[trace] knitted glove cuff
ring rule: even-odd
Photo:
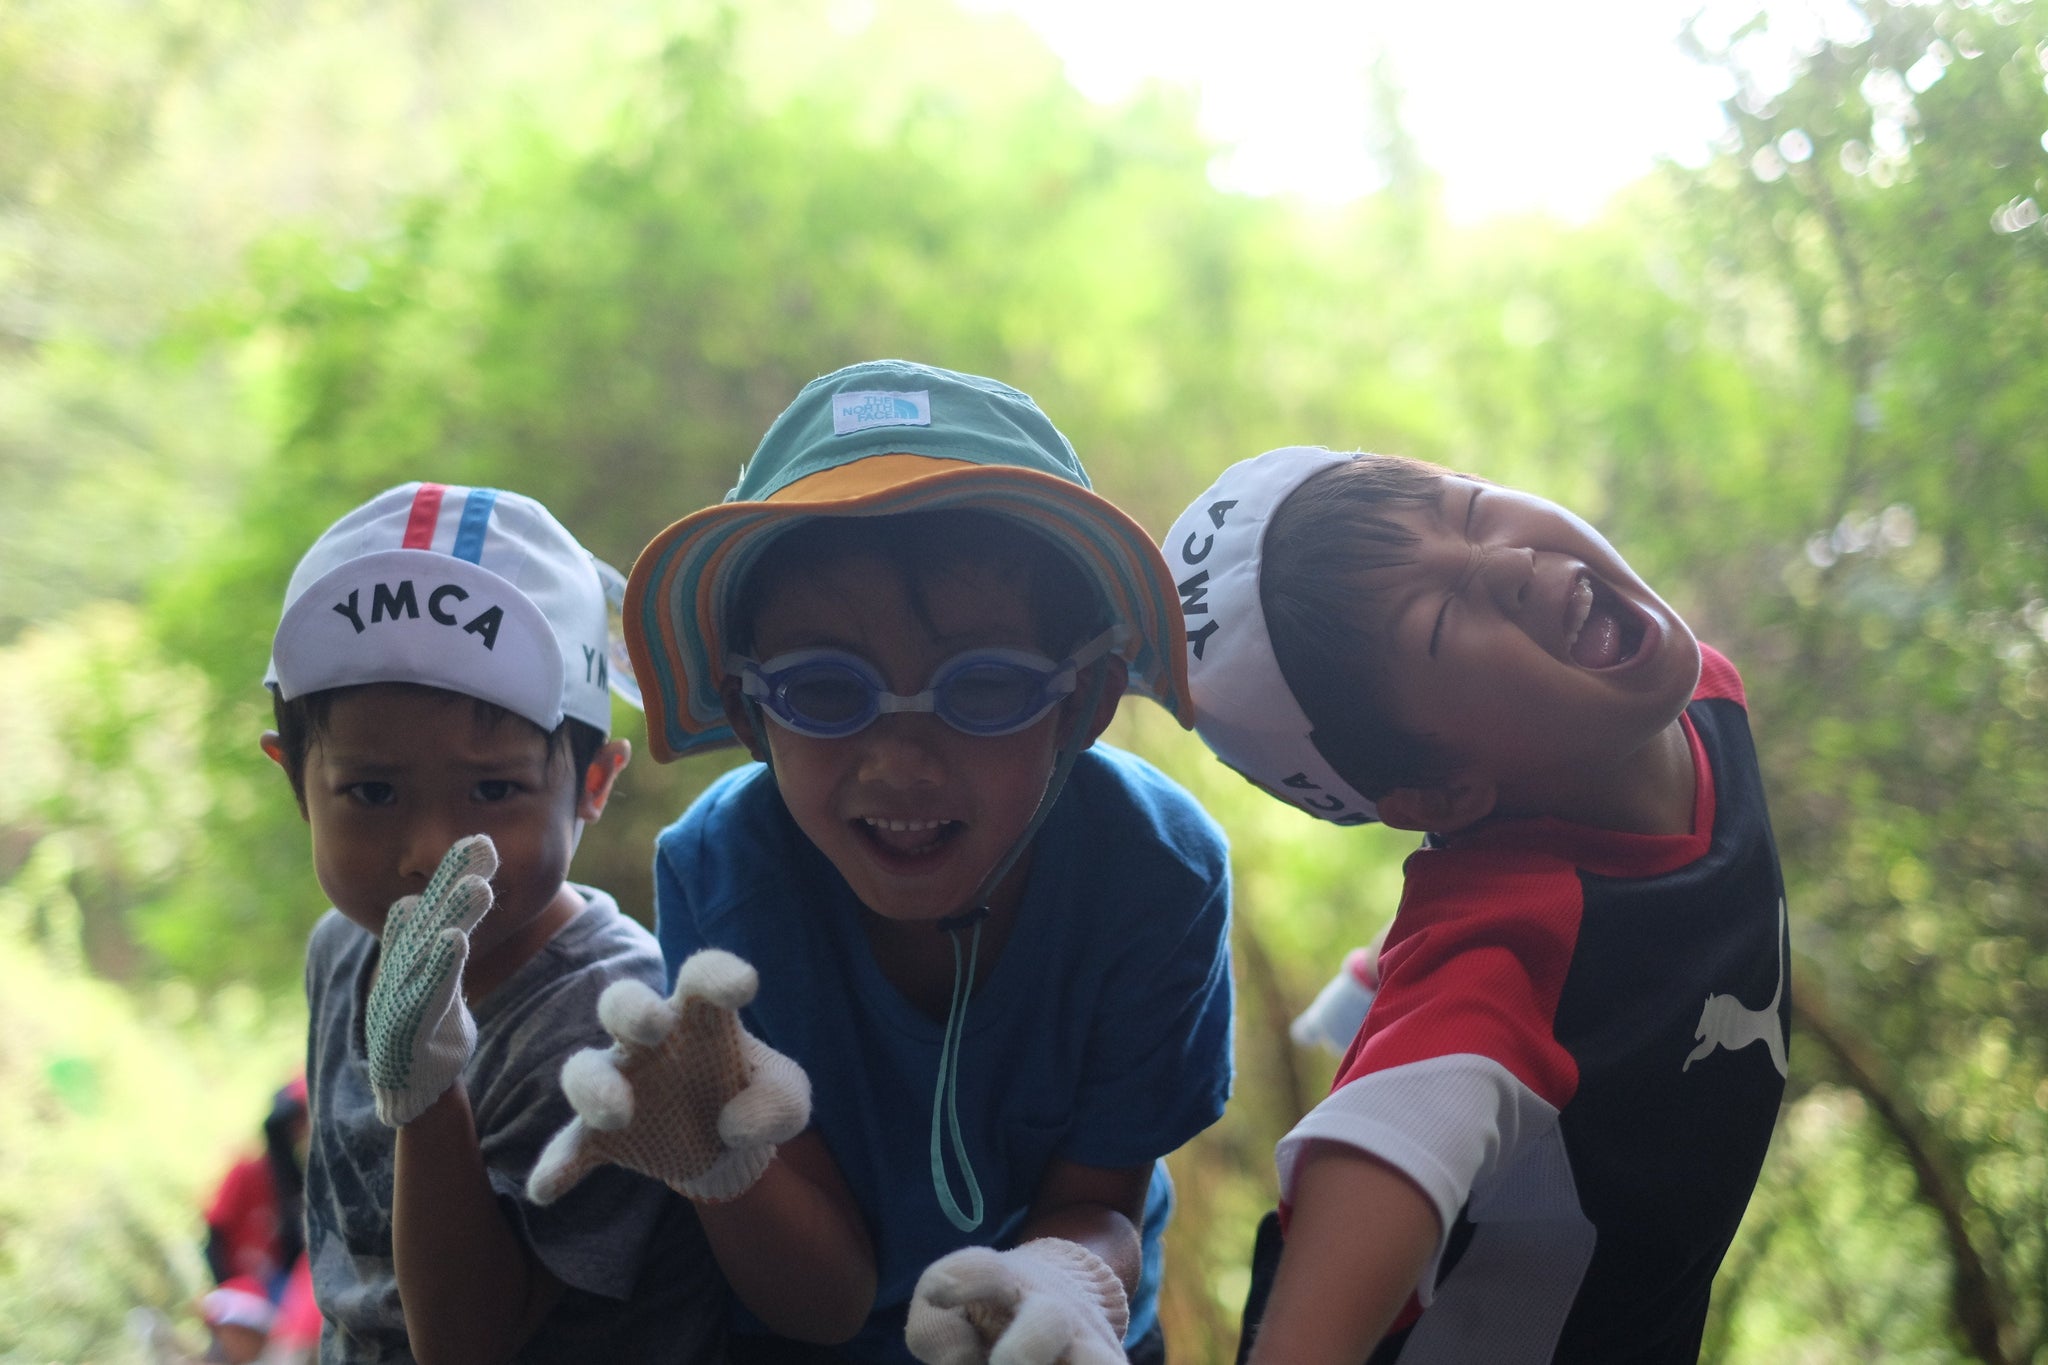
[[[377,1116],[387,1126],[397,1128],[409,1123],[427,1109],[448,1088],[444,1086],[439,1090],[429,1092],[422,1089],[387,1090],[378,1088],[373,1091]]]
[[[371,1087],[379,1120],[396,1129],[418,1117],[457,1081],[474,1050],[476,1034],[474,1019],[457,994],[433,1035],[416,1041],[416,1053],[405,1070],[404,1085],[380,1084],[371,1066]]]
[[[1026,1255],[1041,1263],[1059,1270],[1091,1296],[1101,1309],[1117,1340],[1121,1341],[1129,1330],[1129,1298],[1121,1279],[1104,1260],[1082,1245],[1062,1238],[1048,1237],[1025,1242],[1013,1249],[1014,1254]]]
[[[776,1149],[773,1144],[731,1149],[702,1174],[675,1184],[679,1192],[696,1201],[706,1203],[723,1203],[739,1197],[757,1181],[773,1159]]]

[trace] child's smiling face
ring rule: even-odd
[[[969,736],[930,713],[886,713],[855,734],[829,739],[801,735],[765,716],[755,740],[766,743],[782,798],[801,829],[840,871],[864,905],[890,921],[933,921],[965,911],[980,884],[1026,829],[1046,789],[1061,741],[1082,702],[1071,697],[1020,731],[993,737]],[[802,649],[840,649],[867,660],[899,695],[923,691],[940,665],[969,649],[1001,648],[1062,654],[1078,641],[1044,642],[1026,585],[990,566],[965,563],[933,575],[914,592],[901,569],[875,554],[861,552],[791,571],[766,595],[755,618],[751,656],[765,659]],[[734,715],[742,734],[752,729],[743,713]]]
[[[1397,723],[1440,744],[1453,766],[1473,770],[1499,787],[1506,807],[1516,794],[1612,772],[1677,719],[1694,690],[1700,667],[1698,646],[1682,619],[1649,588],[1596,529],[1568,510],[1535,495],[1451,476],[1434,502],[1393,509],[1389,515],[1417,537],[1407,563],[1375,572],[1373,618],[1367,627],[1376,641],[1389,711]]]

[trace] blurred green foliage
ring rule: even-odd
[[[146,1305],[179,1315],[210,1285],[201,1256],[203,1200],[231,1160],[260,1151],[260,1126],[273,1092],[297,1068],[304,1052],[305,1011],[240,984],[204,996],[175,979],[146,987],[120,986],[84,969],[78,907],[66,884],[77,871],[59,840],[45,839],[0,898],[0,1109],[7,1114],[7,1138],[0,1146],[0,1360],[15,1362],[130,1360],[125,1328],[130,1311]],[[200,1336],[188,1315],[184,1338],[196,1346]]]
[[[878,2],[302,0],[281,4],[18,0],[0,12],[0,659],[13,683],[0,703],[0,1113],[0,1361],[122,1360],[128,1306],[178,1307],[198,1286],[196,1206],[296,1055],[302,937],[322,906],[290,793],[256,749],[268,708],[258,683],[289,565],[325,523],[376,489],[412,477],[509,485],[546,500],[595,552],[623,567],[661,525],[722,495],[765,423],[810,376],[889,353],[998,375],[1034,394],[1074,440],[1101,489],[1157,531],[1224,462],[1296,441],[1404,451],[1541,491],[1587,514],[1747,676],[1792,896],[1799,1018],[1787,1119],[1717,1293],[1705,1358],[1724,1361],[2048,1361],[2048,552],[2046,14],[2025,0],[1850,5],[1827,42],[1770,17],[1692,40],[1733,81],[1728,141],[1709,165],[1647,176],[1587,226],[1523,220],[1454,228],[1393,122],[1386,192],[1339,210],[1219,193],[1186,96],[1154,89],[1112,108],[1085,101],[1022,26],[927,0]],[[1247,788],[1154,709],[1131,706],[1111,732],[1185,781],[1232,833],[1239,899],[1239,1086],[1229,1116],[1173,1159],[1182,1186],[1164,1307],[1177,1360],[1229,1360],[1253,1223],[1271,1200],[1271,1144],[1326,1087],[1335,1060],[1294,1048],[1285,1022],[1394,907],[1403,839],[1320,827]],[[577,867],[645,916],[651,838],[730,757],[632,767]]]

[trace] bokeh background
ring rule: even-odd
[[[1157,533],[1226,461],[1296,441],[1401,451],[1536,489],[1586,513],[1746,675],[1792,896],[1796,1017],[1790,1093],[1767,1171],[1719,1282],[1704,1358],[1718,1362],[2048,1362],[2048,226],[2048,10],[2027,0],[1836,0],[1667,29],[1711,94],[1713,139],[1572,210],[1463,200],[1403,118],[1427,96],[1506,148],[1533,185],[1573,146],[1656,115],[1618,95],[1579,135],[1534,117],[1631,58],[1593,44],[1574,5],[1529,6],[1512,35],[1442,5],[1438,58],[1467,81],[1410,92],[1398,64],[1360,46],[1349,181],[1332,195],[1259,184],[1187,84],[1137,81],[1105,95],[1016,15],[933,0],[0,0],[0,1362],[136,1360],[127,1314],[148,1306],[191,1329],[202,1202],[302,1053],[302,937],[323,906],[288,791],[255,746],[268,714],[259,680],[289,566],[322,526],[371,492],[409,477],[510,486],[540,497],[598,554],[623,567],[666,522],[721,496],[764,425],[808,378],[857,359],[896,354],[1002,377],[1033,394],[1072,438],[1101,488]],[[1182,1192],[1164,1304],[1177,1361],[1230,1360],[1254,1219],[1272,1201],[1271,1144],[1326,1086],[1335,1059],[1291,1044],[1286,1021],[1393,909],[1404,837],[1322,828],[1244,787],[1154,709],[1129,703],[1113,734],[1190,785],[1232,832],[1238,879],[1239,1088],[1227,1118],[1173,1159]],[[730,757],[632,768],[577,867],[645,916],[651,838]],[[1533,94],[1502,96],[1502,49],[1534,32],[1580,57],[1525,69]],[[1281,105],[1318,81],[1305,44],[1297,90],[1280,60],[1264,98]],[[1163,7],[1129,41],[1164,41],[1177,22]]]

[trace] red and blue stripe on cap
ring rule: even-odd
[[[498,497],[496,489],[474,488],[466,492],[453,543],[448,552],[454,558],[480,564],[492,512]],[[401,548],[431,550],[449,486],[423,482],[415,493]]]

